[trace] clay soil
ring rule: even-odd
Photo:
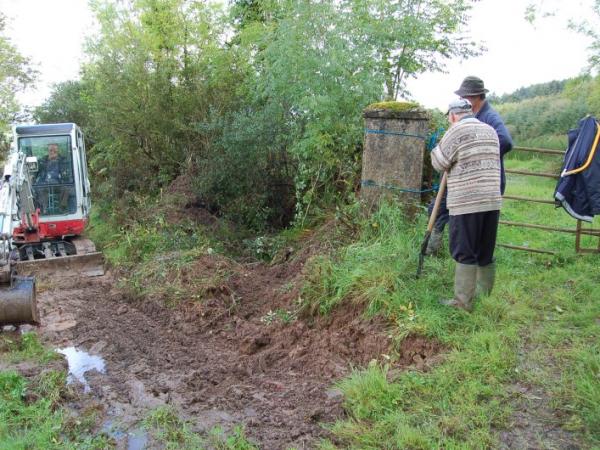
[[[382,360],[392,351],[386,323],[379,319],[365,319],[360,305],[347,304],[326,318],[301,313],[297,302],[304,264],[310,252],[302,252],[277,266],[258,263],[239,264],[215,255],[205,255],[185,268],[183,276],[195,279],[210,279],[225,269],[229,275],[198,298],[190,291],[190,299],[166,307],[164,299],[132,299],[119,290],[114,276],[64,280],[58,283],[41,282],[38,298],[42,321],[39,334],[46,343],[56,348],[73,346],[104,358],[107,367],[104,374],[92,371],[85,375],[90,388],[78,408],[92,403],[103,411],[100,428],[114,436],[118,448],[128,448],[128,432],[139,429],[139,423],[153,408],[168,405],[192,424],[193,430],[202,433],[217,425],[227,430],[243,424],[247,437],[262,449],[314,448],[321,438],[332,438],[325,427],[344,415],[342,394],[334,387],[336,381],[373,360]],[[440,352],[440,346],[420,338],[406,339],[399,353],[402,366],[415,365],[421,369]],[[146,448],[153,448],[152,436],[147,436]]]

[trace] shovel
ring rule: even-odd
[[[423,241],[421,247],[421,251],[419,257],[418,267],[417,269],[416,278],[419,278],[422,270],[424,259],[433,228],[437,218],[440,205],[442,199],[444,195],[446,189],[447,179],[447,172],[444,172],[442,178],[431,215],[428,224],[426,233]]]

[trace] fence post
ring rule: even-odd
[[[423,161],[428,131],[429,114],[417,104],[398,102],[386,102],[370,105],[364,110],[365,126],[364,148],[362,161],[361,200],[369,213],[375,208],[382,199],[397,195],[409,214],[414,213],[421,197]]]

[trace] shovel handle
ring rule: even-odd
[[[440,204],[445,192],[447,183],[447,172],[445,171],[442,176],[442,177],[436,197],[432,212],[428,222],[427,231],[429,234],[433,229],[434,225],[438,215]]]

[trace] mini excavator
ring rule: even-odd
[[[89,221],[91,203],[90,190],[83,133],[77,125],[72,123],[23,125],[13,126],[13,138],[0,183],[0,325],[35,324],[39,322],[36,301],[36,276],[42,273],[48,277],[89,276],[102,275],[104,271],[102,255],[90,240],[83,238],[82,234]]]

